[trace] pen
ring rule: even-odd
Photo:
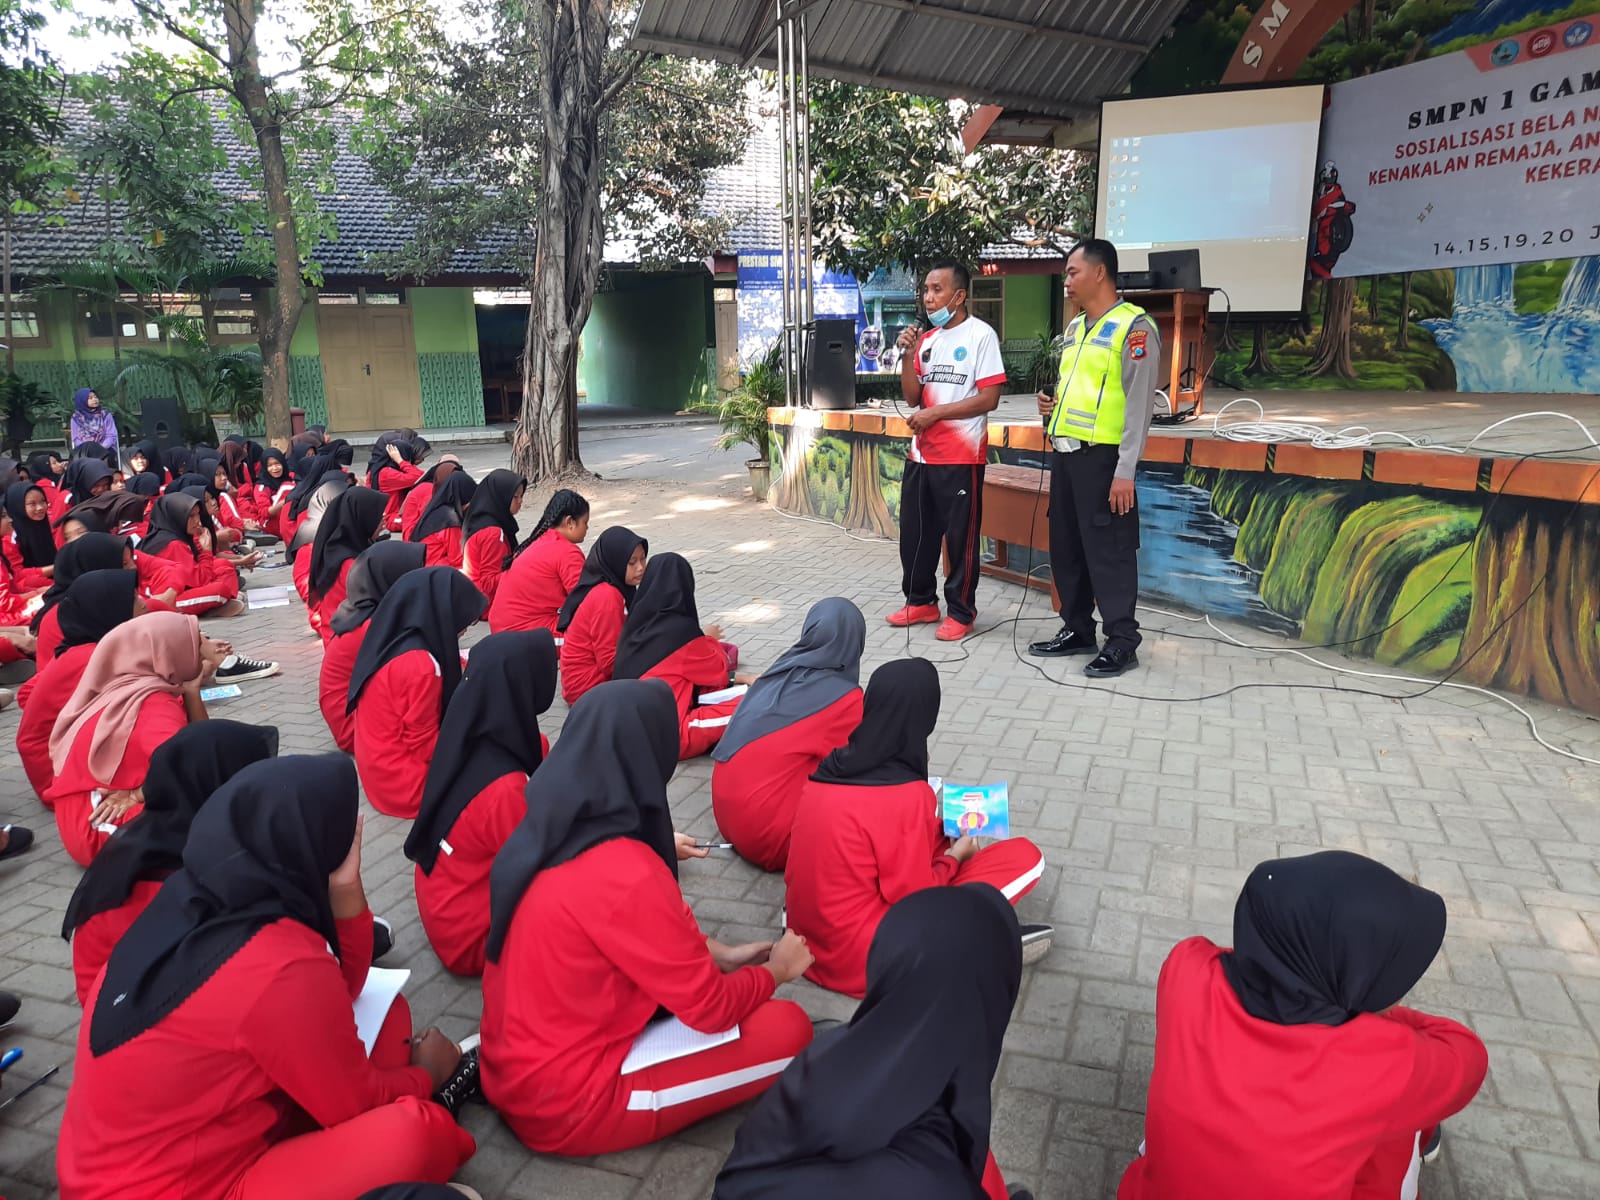
[[[728,842],[695,842],[693,847],[697,849],[716,850],[730,850],[734,849],[733,844]]]
[[[14,1048],[5,1052],[3,1056],[0,1056],[0,1074],[7,1070],[23,1057],[23,1050],[19,1048]]]
[[[37,1079],[27,1085],[14,1095],[0,1103],[0,1112],[31,1091],[38,1087],[55,1075],[60,1069],[59,1064],[50,1068]]]

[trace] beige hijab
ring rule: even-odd
[[[144,700],[155,694],[179,694],[182,685],[199,677],[202,670],[199,621],[190,614],[151,612],[117,626],[98,643],[77,687],[55,723],[50,740],[50,752],[55,772],[62,773],[80,732],[99,714],[87,757],[88,770],[98,781],[109,782],[120,765]]]

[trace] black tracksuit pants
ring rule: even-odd
[[[907,460],[900,493],[899,526],[903,592],[909,605],[928,605],[937,603],[937,572],[942,544],[947,546],[949,561],[944,597],[949,615],[964,624],[971,624],[976,618],[975,597],[979,574],[979,548],[982,517],[983,464],[954,465],[925,464]]]
[[[1067,629],[1091,640],[1095,637],[1094,608],[1098,604],[1107,645],[1134,651],[1142,640],[1135,614],[1138,591],[1139,518],[1136,505],[1121,517],[1111,514],[1109,495],[1119,457],[1119,446],[1099,443],[1070,453],[1050,453],[1049,548],[1053,580],[1060,598],[1060,614]]]

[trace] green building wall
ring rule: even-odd
[[[703,398],[713,384],[708,365],[708,277],[702,273],[672,275],[619,273],[614,289],[598,294],[583,334],[578,383],[584,404],[634,407],[675,412]]]
[[[1004,327],[1000,335],[1003,341],[1023,341],[1053,334],[1052,323],[1052,288],[1058,286],[1057,277],[1048,275],[1012,275],[1004,277],[1003,287],[1004,307]]]
[[[406,298],[411,308],[420,382],[423,426],[434,428],[482,425],[484,418],[482,375],[472,288],[466,287],[421,287],[407,289]]]

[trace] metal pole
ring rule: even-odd
[[[798,36],[799,76],[798,109],[796,131],[797,153],[797,237],[804,264],[803,312],[801,334],[801,394],[810,402],[810,383],[808,365],[809,347],[815,335],[814,318],[811,168],[809,158],[809,88],[806,19],[802,13],[790,19]]]
[[[775,0],[777,15],[777,71],[780,117],[780,162],[782,177],[780,211],[781,236],[780,261],[782,292],[782,327],[780,337],[780,353],[785,385],[785,403],[791,406],[800,403],[791,336],[792,318],[791,304],[793,283],[790,238],[792,200],[788,167],[791,130],[787,100],[788,82],[785,67],[788,46],[787,27],[782,19],[782,0]]]

